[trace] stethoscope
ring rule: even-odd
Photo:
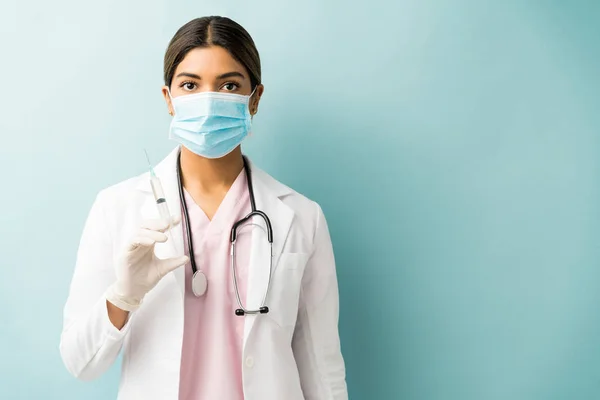
[[[267,215],[262,211],[256,209],[250,166],[244,155],[243,160],[245,175],[246,175],[251,207],[251,211],[248,215],[234,223],[231,229],[230,238],[231,249],[230,254],[230,262],[236,298],[239,308],[235,310],[235,315],[240,316],[247,314],[265,314],[269,312],[269,308],[265,304],[269,293],[272,273],[273,253],[273,233],[271,223]],[[265,222],[270,250],[270,266],[266,290],[260,307],[254,310],[246,309],[242,303],[238,287],[237,275],[235,259],[236,252],[235,248],[237,236],[237,228],[249,221],[253,216],[260,216]],[[188,250],[192,272],[192,291],[196,297],[202,297],[206,292],[208,284],[206,276],[202,271],[198,269],[195,261],[190,223],[181,178],[181,172],[180,153],[177,162],[177,174],[180,200],[182,207],[187,238]]]

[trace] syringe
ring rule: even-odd
[[[148,155],[147,151],[144,149],[145,154],[147,159],[150,171],[150,182],[157,206],[160,217],[164,220],[168,221],[169,225],[169,238],[176,255],[183,255],[176,246],[175,243],[172,230],[173,226],[173,220],[169,210],[161,183],[160,179],[156,175],[153,168]]]

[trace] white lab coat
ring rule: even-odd
[[[267,303],[271,311],[266,315],[246,316],[243,343],[243,387],[246,400],[344,400],[348,398],[345,380],[345,368],[338,335],[338,289],[333,251],[325,218],[318,204],[295,192],[252,165],[252,176],[257,207],[270,217],[274,234],[273,253],[274,267],[270,294]],[[184,316],[183,297],[185,280],[184,266],[165,276],[146,297],[141,307],[133,313],[122,330],[117,330],[108,319],[104,293],[115,280],[116,261],[122,249],[146,218],[159,218],[147,173],[101,191],[94,202],[83,231],[68,299],[64,309],[64,325],[60,343],[60,352],[67,369],[75,376],[83,380],[98,378],[112,365],[122,350],[123,354],[118,400],[178,400]],[[261,303],[268,277],[269,253],[262,228],[254,227],[248,279],[247,308],[257,308]],[[172,213],[180,210],[176,172],[177,148],[154,169],[162,182],[168,204]],[[173,256],[172,246],[168,242],[155,245],[156,255],[162,258]],[[173,238],[178,248],[183,249],[182,229],[175,229]],[[188,318],[203,318],[199,315]]]

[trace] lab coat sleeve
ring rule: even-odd
[[[62,359],[68,371],[76,377],[83,380],[92,380],[103,374],[115,361],[121,349],[124,338],[130,326],[130,320],[120,331],[114,327],[108,317],[105,295],[107,289],[116,279],[114,270],[113,247],[104,210],[104,197],[102,191],[97,197],[92,207],[85,224],[77,255],[76,264],[63,314],[63,329],[59,346]]]
[[[345,366],[341,350],[338,328],[339,302],[338,287],[333,249],[326,221],[321,209],[317,204],[317,218],[314,242],[314,249],[307,263],[302,281],[298,316],[293,338],[292,346],[300,376],[301,384],[304,395],[307,400],[347,400],[348,396],[345,377]]]

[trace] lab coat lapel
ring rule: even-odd
[[[177,159],[179,152],[179,148],[176,148],[160,163],[155,168],[155,173],[160,180],[165,194],[167,204],[171,215],[177,215],[181,218],[182,217],[177,176]],[[183,231],[181,222],[172,229],[173,237],[168,239],[166,243],[157,243],[155,247],[155,252],[156,256],[162,259],[176,257],[184,254]],[[147,195],[142,206],[141,213],[143,219],[151,219],[160,218],[150,183],[150,177],[148,173],[142,180],[138,188]],[[183,296],[185,288],[185,267],[179,267],[171,273],[174,278]],[[170,241],[173,240],[176,248],[180,254],[176,254]]]
[[[278,195],[287,193],[284,186],[278,183],[261,170],[254,167],[251,162],[252,178],[257,209],[266,213],[270,220],[273,231],[273,248],[272,252],[273,274],[275,273],[279,259],[294,217],[294,213],[292,209],[282,202]],[[254,217],[252,222],[260,226],[254,226],[252,233],[250,261],[249,268],[247,288],[246,308],[255,309],[260,307],[267,287],[271,254],[266,235],[266,227],[262,218]],[[257,318],[264,318],[264,315],[245,315],[244,347]],[[265,305],[270,306],[270,301],[268,297]]]

